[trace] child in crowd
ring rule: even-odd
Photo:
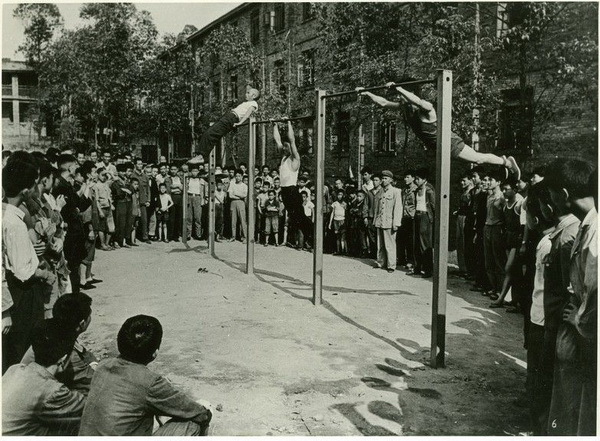
[[[264,206],[264,216],[265,220],[264,225],[264,240],[265,238],[264,246],[268,246],[271,234],[273,233],[275,245],[279,247],[279,239],[278,235],[279,229],[279,220],[280,202],[276,199],[276,194],[274,190],[269,190],[267,194],[267,199]]]
[[[265,204],[268,199],[268,194],[270,187],[270,183],[267,181],[263,181],[258,178],[255,182],[256,185],[257,181],[261,182],[261,187],[258,187],[256,193],[256,217],[255,240],[260,241],[259,235],[260,231],[265,231]],[[265,241],[267,239],[265,236]]]
[[[368,228],[368,214],[369,208],[366,199],[366,194],[364,190],[359,190],[357,193],[357,198],[355,204],[356,227],[355,227],[358,238],[358,243],[361,257],[367,257],[369,253]]]
[[[80,436],[168,436],[201,435],[206,434],[212,415],[209,409],[199,404],[177,389],[164,377],[151,371],[147,366],[156,358],[162,342],[163,330],[159,321],[153,317],[142,315],[137,315],[126,320],[117,335],[117,345],[120,357],[103,359],[97,366],[81,418]],[[173,417],[153,433],[154,418],[159,417]]]
[[[483,231],[484,237],[484,251],[486,272],[491,285],[491,290],[485,293],[492,300],[498,300],[505,274],[505,267],[507,258],[505,247],[504,224],[504,210],[506,203],[504,196],[500,188],[502,177],[499,172],[491,172],[489,171],[484,174],[484,182],[488,192],[487,201],[487,215]]]
[[[139,179],[133,176],[130,180],[130,188],[132,192],[132,230],[130,233],[130,240],[132,246],[137,246],[136,235],[137,228],[140,221],[141,211],[140,213],[139,198]]]
[[[298,238],[298,249],[306,249],[310,251],[311,247],[313,227],[315,215],[315,205],[310,199],[309,193],[306,190],[301,192],[303,210],[299,225]]]
[[[360,255],[361,248],[359,234],[359,227],[362,222],[360,206],[358,208],[358,199],[356,190],[352,187],[348,189],[347,193],[349,197],[348,206],[348,231],[349,241],[348,245],[349,249],[349,255],[356,257]]]
[[[131,213],[132,193],[127,183],[126,172],[127,168],[126,164],[117,164],[117,175],[111,186],[112,196],[115,206],[115,230],[113,247],[117,249],[124,247],[128,248],[131,247],[127,244],[132,227]]]
[[[115,227],[112,212],[112,196],[110,188],[107,182],[108,176],[106,169],[101,167],[97,170],[98,176],[98,181],[94,187],[94,196],[98,207],[99,225],[99,232],[100,246],[103,251],[113,250],[109,245],[114,228]]]
[[[224,210],[227,194],[224,189],[224,185],[222,180],[216,180],[215,203],[215,226],[216,240],[220,241],[224,239],[223,235],[224,225]]]
[[[287,236],[287,211],[283,199],[281,192],[277,193],[277,199],[279,203],[279,211],[278,220],[279,228],[278,238],[280,244],[284,244],[289,240]]]
[[[347,251],[346,238],[346,228],[345,223],[347,204],[344,200],[345,195],[343,190],[338,190],[336,194],[336,200],[332,205],[332,210],[329,223],[329,230],[333,229],[336,239],[336,250],[335,255],[343,254]]]
[[[169,226],[169,212],[171,208],[174,204],[172,198],[167,192],[167,187],[165,183],[159,184],[159,206],[157,212],[157,218],[158,240],[162,240],[164,242],[168,242],[170,237]]]

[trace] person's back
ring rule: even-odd
[[[85,400],[84,395],[70,390],[56,379],[56,375],[64,370],[69,353],[73,347],[74,336],[66,335],[54,319],[50,319],[38,324],[33,332],[32,343],[35,361],[28,365],[20,364],[11,366],[2,377],[2,434],[6,436],[31,436],[72,435],[77,429]]]
[[[146,365],[156,358],[162,339],[162,328],[158,320],[153,317],[138,315],[127,320],[119,332],[117,342],[121,356],[104,360],[99,363],[93,378],[81,422],[79,436],[151,436],[155,416],[172,416],[176,421],[171,420],[161,427],[161,434],[180,435],[193,433],[199,434],[206,430],[211,418],[210,411],[173,387],[166,378],[148,369]]]

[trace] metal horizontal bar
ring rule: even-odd
[[[392,86],[384,85],[365,88],[360,90],[360,92],[364,92],[385,89],[390,87],[415,85],[424,84],[435,84],[437,80],[435,79],[425,79],[423,80],[417,80],[398,83],[394,83]],[[320,98],[324,99],[345,96],[360,93],[356,90],[350,90],[352,91],[347,91],[328,94]]]
[[[275,123],[293,121],[308,119],[314,119],[313,115],[308,115],[306,116],[295,117],[289,118],[274,119],[255,121],[254,123],[255,125],[264,124]]]

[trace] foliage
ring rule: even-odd
[[[17,5],[13,12],[14,16],[23,22],[25,41],[19,48],[25,55],[27,61],[32,67],[37,68],[42,59],[42,55],[54,36],[55,31],[62,27],[62,18],[56,5],[48,3],[26,3]]]

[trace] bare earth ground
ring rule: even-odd
[[[164,326],[164,339],[158,358],[150,367],[163,374],[195,398],[207,400],[216,408],[211,431],[212,435],[506,435],[526,431],[526,409],[515,405],[525,386],[525,351],[522,346],[522,316],[486,308],[490,300],[468,290],[468,284],[452,276],[449,281],[447,328],[447,368],[435,370],[428,367],[431,311],[431,281],[413,278],[401,271],[391,274],[371,268],[371,261],[324,255],[324,306],[312,305],[312,254],[283,247],[256,247],[256,276],[245,276],[245,246],[240,243],[217,243],[217,259],[210,258],[205,242],[191,241],[187,248],[181,243],[143,245],[133,249],[98,253],[93,272],[104,281],[88,293],[94,298],[92,324],[82,340],[100,357],[116,354],[116,332],[127,317],[142,313],[157,316]]]

